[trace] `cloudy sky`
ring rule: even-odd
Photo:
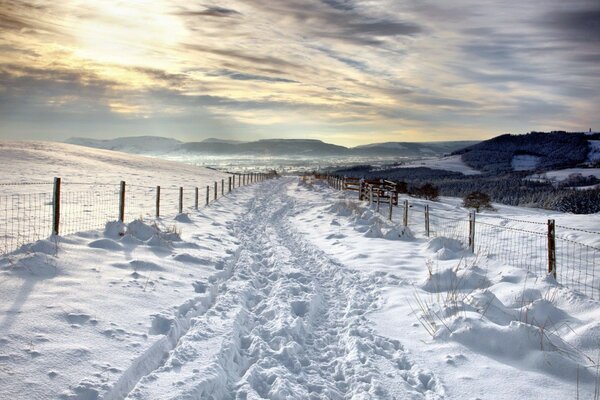
[[[522,133],[532,130],[600,130],[600,0],[466,0],[444,1],[412,0],[353,0],[143,1],[33,1],[0,0],[0,139],[18,138],[60,140],[73,136],[105,138],[135,135],[162,135],[190,141],[211,137],[239,139],[284,138],[314,138],[337,144],[353,145],[371,142],[450,140],[488,138],[505,132]]]

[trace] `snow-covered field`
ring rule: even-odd
[[[482,173],[466,165],[462,160],[460,155],[454,155],[452,156],[425,158],[421,160],[418,160],[405,163],[399,166],[403,168],[415,168],[422,167],[442,170],[454,172],[459,172],[465,175],[477,175]]]
[[[184,209],[191,209],[195,204],[195,187],[199,187],[199,204],[205,203],[206,186],[210,186],[210,198],[214,198],[214,181],[218,182],[219,196],[223,179],[226,186],[231,175],[218,171],[181,163],[123,153],[55,142],[29,141],[0,141],[0,165],[3,169],[0,184],[0,253],[14,250],[18,245],[34,240],[47,237],[52,231],[52,184],[54,176],[62,178],[61,199],[61,232],[70,233],[102,228],[106,221],[118,218],[119,181],[126,181],[125,221],[156,215],[156,186],[161,186],[161,215],[174,215],[178,212],[179,186],[184,188]]]
[[[554,182],[559,182],[563,181],[567,179],[573,175],[580,175],[583,177],[593,176],[600,179],[600,168],[569,168],[567,169],[555,170],[546,172],[541,174],[537,174],[530,177],[530,179],[535,180],[548,180]]]
[[[0,260],[0,292],[5,300],[0,303],[0,399],[104,399],[261,398],[284,399],[437,399],[594,398],[600,349],[600,303],[560,285],[552,279],[496,259],[493,254],[473,256],[460,241],[442,237],[424,238],[416,212],[407,230],[399,225],[397,209],[393,224],[344,193],[337,192],[320,182],[305,184],[294,178],[283,178],[240,188],[207,207],[152,224],[134,221],[125,226],[110,222],[105,229],[68,235],[57,242],[42,240]],[[555,216],[561,224],[592,229],[600,226],[600,215],[581,217],[512,207],[498,207],[498,211],[484,214],[481,220],[508,217],[539,222]],[[444,199],[435,206],[451,215],[465,216],[456,199]],[[597,246],[597,236],[579,231],[576,239]],[[527,223],[504,219],[506,225]]]

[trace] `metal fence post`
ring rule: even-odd
[[[214,185],[214,200],[217,200],[218,192],[218,184],[215,180]]]
[[[556,256],[555,228],[555,219],[549,219],[548,222],[548,273],[552,274],[555,279],[557,275]]]
[[[156,189],[156,218],[159,218],[160,216],[160,186],[157,186]]]
[[[403,220],[403,226],[407,227],[408,225],[408,209],[409,207],[408,200],[404,200]]]
[[[429,205],[425,205],[425,228],[426,236],[429,237],[430,235],[430,229],[429,210]]]
[[[206,204],[208,207],[209,203],[209,197],[210,187],[208,184],[206,187]]]
[[[221,195],[224,196],[224,179],[222,179],[221,182]]]
[[[61,177],[54,177],[53,198],[53,220],[52,231],[53,235],[59,235],[60,218],[61,190]]]
[[[199,188],[197,187],[195,187],[195,198],[194,205],[196,210],[198,209],[199,197]]]
[[[228,178],[228,193],[230,193],[232,189],[232,179],[230,175]]]
[[[389,208],[388,212],[389,212],[388,218],[391,222],[392,221],[393,211],[393,203],[391,198],[390,196],[389,203]]]
[[[119,220],[120,222],[124,222],[125,218],[125,198],[126,182],[121,180],[120,184],[119,203]]]
[[[475,215],[476,215],[475,211],[469,213],[469,248],[474,254],[475,250]]]

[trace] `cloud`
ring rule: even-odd
[[[203,10],[197,11],[186,10],[175,13],[177,15],[188,17],[231,17],[241,15],[241,13],[233,9],[215,6],[210,6],[212,7],[207,7]]]

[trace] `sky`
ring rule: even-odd
[[[465,0],[443,1],[415,0],[350,0],[146,1],[33,1],[0,0],[0,139],[63,140],[73,136],[100,138],[152,135],[195,141],[210,137],[245,140],[272,138],[310,138],[347,146],[386,141],[426,141],[483,139],[506,133],[523,133],[533,130],[600,130],[600,1],[596,0]]]

